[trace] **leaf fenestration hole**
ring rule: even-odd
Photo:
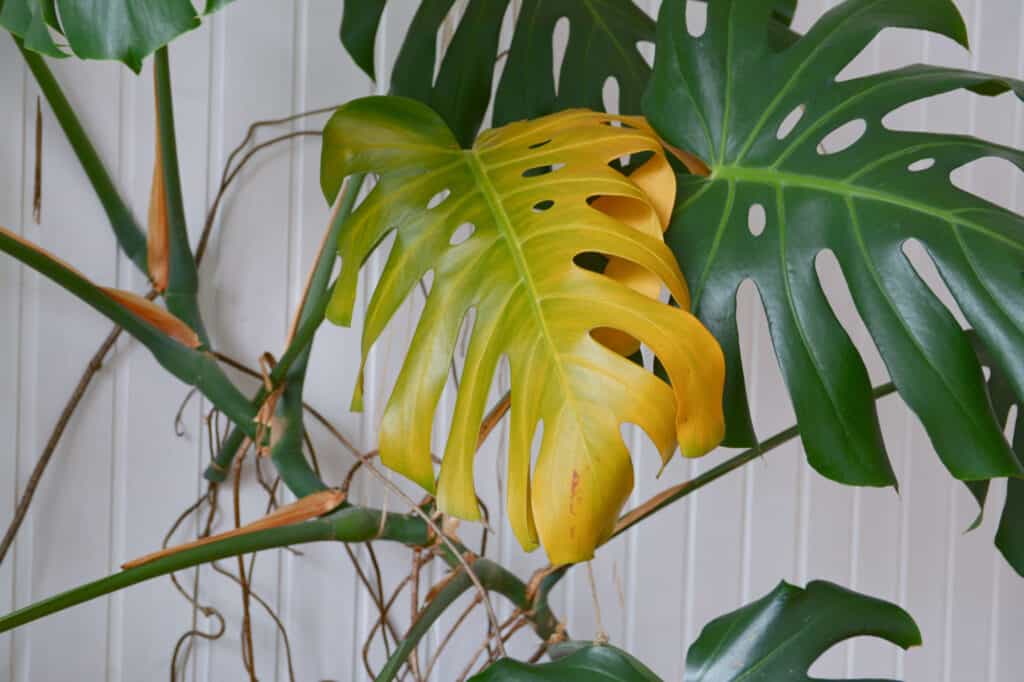
[[[589,334],[594,341],[616,353],[621,354],[625,357],[630,357],[625,353],[635,354],[639,352],[640,348],[640,342],[632,335],[620,329],[612,327],[599,327],[590,330]]]
[[[574,264],[579,267],[586,270],[599,273],[603,272],[608,262],[608,258],[603,254],[596,252],[584,252],[576,255],[573,259]]]
[[[868,329],[859,312],[837,256],[831,249],[823,249],[816,254],[814,264],[819,286],[833,315],[863,360],[873,385],[884,383],[888,378],[886,367]],[[836,339],[837,344],[842,343],[843,339]]]
[[[693,37],[701,37],[705,32],[707,25],[707,3],[696,0],[686,0],[686,27],[689,34]]]
[[[538,213],[543,212],[548,210],[554,206],[554,201],[550,200],[543,200],[538,202],[532,207],[533,211]]]
[[[868,128],[865,119],[855,119],[844,124],[835,129],[823,138],[818,146],[818,153],[823,156],[837,154],[851,147],[862,138]]]
[[[460,9],[456,3],[452,3],[435,36],[434,68],[433,71],[432,84],[436,85],[447,50],[450,45],[453,36],[452,31],[447,27],[452,27],[456,26],[460,23],[458,14]]]
[[[452,234],[449,241],[450,245],[455,246],[463,243],[469,239],[475,231],[475,226],[471,223],[462,223]]]
[[[618,114],[620,110],[620,90],[618,80],[613,76],[608,76],[605,80],[602,87],[602,100],[605,112]]]
[[[884,28],[848,62],[835,78],[835,82],[840,83],[879,72],[879,55],[883,55],[884,68],[894,70],[919,62],[926,34],[916,29],[889,26]]]
[[[531,440],[531,463],[530,467],[531,477],[535,468],[537,459],[543,444],[544,438],[544,422],[541,418],[535,425]]]
[[[751,234],[756,237],[762,234],[766,225],[766,212],[764,207],[761,203],[756,203],[751,205],[748,211],[748,228]]]
[[[907,167],[908,171],[915,173],[927,170],[935,165],[935,158],[924,158],[913,162]]]
[[[567,165],[563,162],[558,162],[553,164],[533,167],[526,170],[522,173],[522,177],[526,178],[529,177],[535,177],[545,175],[561,169]]]
[[[909,239],[903,242],[901,250],[920,280],[945,307],[950,310],[958,323],[963,329],[969,326],[965,317],[933,260],[924,245],[916,239]]]
[[[649,67],[653,66],[655,51],[655,42],[643,40],[637,42],[636,45],[638,51]]]
[[[1008,441],[1012,443],[1016,437],[1016,433],[1015,433],[1018,421],[1019,406],[1015,404],[1010,406],[1007,417],[1007,420],[1004,432]]]
[[[464,360],[468,352],[469,344],[472,337],[475,324],[477,317],[477,306],[469,306],[464,316],[457,336],[456,349],[456,354],[460,359]],[[452,380],[456,377],[449,377]]]
[[[549,138],[533,144],[529,145],[528,149],[537,149],[546,145],[553,141]]]
[[[431,197],[427,204],[427,209],[430,210],[435,208],[447,200],[451,193],[449,189],[445,188]]]
[[[806,105],[802,104],[795,108],[783,119],[777,131],[776,136],[778,140],[783,140],[788,137],[802,118],[806,109]]]
[[[1024,173],[1013,163],[1005,159],[993,156],[982,156],[953,169],[950,175],[950,182],[956,187],[1004,208],[1014,211],[1014,188],[1024,177]]]
[[[560,88],[560,78],[565,55],[570,36],[571,25],[568,17],[563,16],[556,21],[552,33],[552,41],[553,73],[555,92],[559,92]]]

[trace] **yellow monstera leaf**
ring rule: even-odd
[[[465,519],[479,519],[472,468],[485,404],[500,357],[507,356],[511,371],[508,500],[511,527],[526,550],[542,544],[554,565],[586,560],[608,536],[633,486],[632,465],[620,431],[623,422],[642,426],[667,462],[678,443],[685,456],[699,456],[715,446],[723,436],[723,356],[713,336],[685,309],[690,304],[686,284],[662,236],[675,193],[674,179],[659,141],[641,119],[574,109],[484,132],[472,149],[462,149],[441,119],[424,104],[398,97],[368,97],[341,106],[325,127],[321,175],[325,194],[333,201],[346,175],[375,172],[379,181],[346,222],[339,246],[342,267],[327,314],[335,323],[350,324],[360,266],[392,230],[394,244],[364,320],[363,357],[420,278],[432,271],[433,282],[409,350],[382,418],[379,449],[384,463],[435,494],[440,511]],[[435,414],[460,329],[472,310],[473,322],[466,361],[437,484],[430,447]],[[664,364],[670,385],[611,349],[628,352],[639,340]],[[608,164],[619,157],[650,152],[653,158],[628,177]],[[581,268],[573,259],[583,253],[601,253],[610,259],[604,275]],[[543,428],[540,450],[531,474],[531,445],[537,428]],[[684,310],[657,300],[663,284]],[[354,406],[362,403],[358,386]]]

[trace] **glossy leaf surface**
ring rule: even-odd
[[[1018,574],[1024,577],[1024,479],[1016,476],[1006,479],[1006,495],[995,539],[996,546]],[[990,372],[987,384],[991,400],[999,422],[1012,434],[1012,447],[1019,457],[1024,457],[1024,401],[1017,397],[1010,382],[988,356],[977,337],[973,337],[982,363]],[[990,486],[990,481],[980,481],[967,484],[983,509]],[[980,513],[972,529],[980,525],[982,518]]]
[[[510,523],[523,546],[532,549],[540,540],[555,564],[586,560],[609,534],[633,484],[632,465],[619,429],[625,421],[643,426],[667,461],[678,442],[685,456],[699,456],[718,444],[722,434],[721,391],[724,371],[721,350],[695,317],[624,283],[632,266],[657,277],[684,307],[689,303],[686,285],[662,236],[674,192],[674,178],[657,140],[639,119],[575,110],[488,131],[468,151],[462,148],[437,114],[413,99],[371,96],[339,108],[325,129],[321,177],[325,193],[332,200],[346,174],[376,172],[380,181],[347,222],[338,247],[343,264],[327,316],[341,325],[351,321],[360,266],[390,232],[395,231],[394,244],[365,316],[363,358],[417,282],[430,272],[432,285],[411,346],[383,416],[379,447],[384,462],[432,492],[436,480],[430,454],[434,418],[460,328],[470,324],[468,353],[436,491],[440,510],[461,518],[479,519],[473,479],[473,460],[486,401],[499,360],[508,357],[512,391],[508,486]],[[649,346],[666,368],[671,386],[594,339],[591,333],[611,328]],[[610,257],[615,278],[576,266],[574,257],[595,252]],[[615,158],[652,151],[651,160],[628,177],[608,165]],[[531,477],[531,443],[542,421],[543,439]],[[359,388],[353,406],[361,407]]]
[[[660,678],[629,654],[609,645],[584,645],[574,653],[552,662],[534,665],[509,659],[503,659],[471,678],[469,682],[661,682]]]
[[[805,590],[783,582],[765,597],[708,623],[687,653],[684,682],[730,682],[734,680],[749,682],[811,682],[808,672],[814,661],[835,644],[857,636],[866,635],[882,638],[905,649],[921,644],[921,635],[910,615],[896,605],[850,591],[828,582],[814,580]]]
[[[525,0],[522,4],[493,104],[495,125],[521,119],[532,118],[573,107],[603,109],[602,91],[608,78],[614,78],[619,86],[619,113],[639,114],[641,94],[651,72],[640,51],[639,42],[654,42],[655,22],[631,0]],[[502,21],[511,9],[510,0],[469,0],[434,80],[438,35],[455,0],[422,0],[409,28],[393,68],[390,93],[423,101],[440,114],[463,146],[468,148],[479,130],[491,98]],[[374,42],[386,0],[345,0],[341,34],[343,44],[361,68],[374,78]],[[564,17],[570,22],[568,38],[556,88],[553,42],[557,22]]]
[[[816,269],[816,257],[828,250],[836,256],[856,306],[902,396],[922,421],[947,469],[960,480],[976,480],[1019,473],[1022,467],[1005,442],[986,395],[982,371],[966,337],[952,315],[930,291],[903,252],[906,242],[916,240],[924,246],[961,308],[1018,395],[1024,395],[1024,313],[1020,274],[1024,267],[1024,225],[1020,217],[953,186],[950,172],[980,157],[1000,157],[1021,167],[1024,157],[1019,151],[965,136],[893,131],[881,124],[884,116],[904,104],[963,88],[990,95],[1023,88],[1021,83],[961,70],[918,65],[839,82],[836,75],[885,27],[929,30],[966,44],[964,22],[950,0],[846,0],[823,15],[807,34],[784,50],[772,45],[765,27],[772,7],[759,0],[722,0],[709,4],[707,28],[699,39],[687,33],[683,0],[667,0],[662,5],[655,72],[645,98],[645,112],[653,127],[671,144],[706,161],[711,175],[684,178],[668,241],[692,287],[695,309],[724,346],[728,366],[726,407],[729,445],[750,444],[754,439],[746,401],[736,322],[736,292],[745,279],[754,280],[767,313],[775,350],[797,413],[809,462],[825,476],[848,484],[891,485],[896,481],[884,449],[865,364],[826,300]],[[864,130],[851,146],[822,148],[823,139],[852,122]],[[755,210],[764,210],[763,231],[748,219]]]
[[[4,0],[0,5],[0,26],[23,39],[27,48],[51,56],[60,57],[68,55],[58,43],[65,43],[74,55],[86,59],[119,60],[138,73],[144,58],[180,35],[199,26],[200,19],[190,0]],[[227,4],[223,1],[209,0],[204,12],[209,13]]]

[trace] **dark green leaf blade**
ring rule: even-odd
[[[340,31],[340,39],[343,46],[360,68],[372,79],[376,79],[374,54],[376,37],[383,12],[387,0],[361,0],[354,2],[350,1],[345,2]]]
[[[55,44],[47,28],[45,7],[32,0],[7,0],[0,3],[0,25],[15,36],[22,39],[23,43],[27,48],[47,56],[58,58],[69,56]]]
[[[989,395],[999,423],[1012,431],[1012,447],[1019,456],[1024,456],[1024,401],[1017,397],[1008,379],[993,362],[988,350],[976,335],[972,334],[971,339],[981,362],[990,372],[987,384]],[[1006,496],[995,538],[995,544],[1011,567],[1024,578],[1024,478],[1008,478]],[[990,484],[988,480],[967,483],[969,489],[979,503],[980,510],[977,519],[968,530],[974,530],[981,524]]]
[[[1020,396],[1024,390],[1024,299],[1018,295],[1024,260],[1024,224],[1020,217],[956,188],[948,178],[953,170],[979,158],[993,155],[1024,168],[1024,153],[974,138],[887,130],[881,118],[904,104],[962,88],[991,96],[1011,89],[1021,95],[1024,84],[983,74],[919,65],[837,83],[836,76],[885,27],[929,30],[966,44],[963,20],[950,0],[847,0],[825,14],[809,32],[781,51],[764,27],[773,7],[758,0],[725,0],[709,4],[707,31],[697,39],[686,33],[684,1],[668,0],[662,6],[655,71],[643,103],[647,118],[668,142],[707,161],[711,176],[685,178],[668,238],[691,285],[696,312],[724,344],[728,360],[727,415],[738,416],[726,439],[732,445],[748,444],[746,399],[736,334],[735,294],[744,279],[755,281],[767,312],[773,343],[797,413],[809,462],[825,476],[849,484],[884,485],[895,483],[881,438],[864,362],[829,306],[814,266],[817,255],[828,250],[836,256],[853,298],[901,395],[922,421],[945,465],[958,479],[973,480],[1020,474],[1021,464],[1005,442],[986,395],[981,368],[960,326],[924,283],[902,250],[913,239],[924,245],[964,313],[986,343]],[[819,143],[834,131],[855,120],[866,128],[850,147],[823,153]],[[764,208],[768,223],[758,235],[748,225],[748,210],[757,204]],[[782,122],[803,111],[790,131],[781,131]],[[926,159],[931,165],[923,170],[910,166]]]
[[[640,114],[642,93],[652,71],[641,51],[641,44],[655,42],[656,24],[633,0],[525,0],[516,19],[512,41],[494,98],[494,126],[517,120],[533,118],[576,106],[604,110],[603,90],[607,80],[614,77],[619,90],[618,113]],[[499,58],[498,43],[501,26],[511,8],[508,0],[471,0],[462,15],[453,38],[442,59],[435,83],[434,69],[437,58],[438,33],[454,4],[453,0],[422,0],[409,28],[394,66],[390,92],[426,103],[439,112],[466,148],[479,130],[491,99],[494,72]],[[387,0],[346,0],[340,33],[342,44],[363,71],[374,78],[374,42]],[[779,46],[791,43],[795,35],[788,28],[797,0],[777,0],[771,18],[772,41]],[[556,87],[553,42],[556,25],[562,17],[569,21],[569,36]]]
[[[659,678],[641,663],[627,653],[608,645],[588,645],[580,646],[574,653],[549,663],[533,665],[509,659],[503,659],[471,678],[471,682],[662,682]]]
[[[641,42],[654,43],[656,30],[655,22],[631,0],[577,0],[557,2],[538,0],[526,0],[522,6],[505,68],[495,96],[495,126],[516,120],[533,118],[567,108],[584,107],[596,110],[604,110],[602,92],[607,79],[615,78],[619,91],[619,114],[640,114],[642,93],[650,75],[650,68],[638,48]],[[557,93],[553,76],[554,58],[552,40],[556,24],[563,17],[569,20],[569,37],[560,71]]]
[[[144,58],[181,35],[199,26],[200,20],[191,0],[44,0],[8,0],[0,5],[0,25],[23,40],[28,49],[50,56],[67,56],[54,43],[47,30],[47,24],[65,37],[72,52],[82,59],[119,60],[138,73]],[[204,13],[208,14],[229,4],[233,0],[206,0]]]
[[[138,73],[144,58],[179,35],[199,26],[199,20],[190,0],[150,0],[144,3],[137,0],[57,0],[63,32],[76,56],[87,59],[117,59]]]
[[[804,590],[784,582],[764,597],[708,623],[688,652],[684,682],[728,682],[741,679],[747,682],[811,682],[808,671],[814,661],[835,644],[859,635],[868,635],[883,638],[906,649],[921,644],[921,635],[911,616],[896,605],[851,591],[825,581],[813,581]]]
[[[620,84],[620,113],[639,114],[642,91],[651,73],[637,43],[655,41],[655,22],[631,0],[528,0],[521,9],[494,101],[494,122],[496,127],[513,120],[536,117],[567,108],[582,107],[603,110],[602,89],[608,76],[614,76]],[[501,27],[510,8],[509,0],[469,0],[435,77],[438,35],[455,0],[422,0],[413,18],[393,68],[390,93],[419,100],[437,110],[464,147],[468,147],[480,129],[491,100]],[[360,67],[372,77],[374,41],[386,0],[346,0],[341,29],[342,44]],[[570,35],[557,89],[553,72],[552,43],[555,25],[562,16],[570,19]]]

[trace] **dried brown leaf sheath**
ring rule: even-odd
[[[340,490],[332,489],[315,493],[282,507],[267,515],[242,527],[158,551],[127,562],[122,565],[123,569],[133,568],[183,551],[229,538],[243,535],[257,531],[299,523],[321,516],[335,509],[344,502],[346,495]]]

